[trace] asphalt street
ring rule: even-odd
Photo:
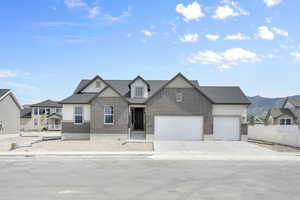
[[[300,161],[222,161],[180,160],[176,161],[154,160],[144,158],[136,159],[104,158],[106,159],[92,158],[0,158],[0,200],[55,200],[59,199],[88,200],[98,199],[103,200],[109,199],[116,200],[120,199],[137,200],[147,199],[151,200],[186,199],[219,199],[226,200],[245,199],[250,200],[257,199],[280,200],[284,199],[295,200],[300,198]]]

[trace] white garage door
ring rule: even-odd
[[[240,140],[240,118],[238,117],[214,117],[213,124],[213,135],[215,140],[230,141],[235,141]]]
[[[202,140],[203,138],[203,117],[201,116],[155,116],[155,121],[154,128],[155,140],[187,140],[185,141],[192,140]]]

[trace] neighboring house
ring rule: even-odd
[[[47,100],[42,102],[28,106],[25,107],[21,112],[21,130],[26,131],[31,131],[50,130],[61,130],[62,110],[62,105],[55,101],[49,100]]]
[[[214,138],[218,140],[240,140],[242,133],[247,133],[247,107],[250,103],[239,87],[209,87],[199,86],[198,81],[189,80],[180,73],[170,80],[145,80],[139,76],[132,80],[103,80],[99,75],[90,80],[82,80],[77,87],[72,95],[61,101],[63,105],[63,112],[62,131],[63,139],[112,139],[114,138],[122,140],[130,139],[165,140],[203,140],[203,134],[214,134]]]
[[[264,120],[259,117],[255,117],[255,124],[258,125],[264,125]]]
[[[289,125],[298,124],[298,120],[300,119],[300,97],[288,97],[284,102],[283,106],[280,108],[271,108],[266,116],[265,123],[268,125]]]
[[[0,135],[3,134],[19,134],[20,130],[20,111],[22,108],[21,104],[20,104],[15,96],[11,90],[7,89],[0,89]]]

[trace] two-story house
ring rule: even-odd
[[[31,131],[50,130],[61,130],[62,110],[62,105],[55,101],[49,100],[47,100],[42,102],[25,107],[21,112],[21,130],[26,131]]]
[[[286,98],[281,108],[273,108],[269,110],[266,116],[265,123],[268,125],[289,125],[298,124],[298,120],[300,119],[300,97],[289,97],[287,98]]]
[[[203,140],[203,134],[213,134],[216,140],[240,140],[242,133],[247,133],[247,107],[250,103],[239,87],[216,87],[200,86],[197,81],[188,79],[180,73],[170,80],[146,80],[139,76],[132,80],[104,80],[99,75],[90,80],[82,80],[76,88],[72,95],[66,98],[60,102],[63,106],[62,133],[63,139],[118,139],[122,140],[133,139],[162,140]]]

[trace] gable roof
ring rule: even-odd
[[[62,106],[61,104],[55,101],[53,101],[49,99],[35,104],[32,104],[31,107],[56,107],[61,108]]]
[[[267,115],[267,117],[270,116],[274,117],[272,118],[277,118],[283,115],[287,115],[292,117],[295,118],[294,114],[288,109],[284,108],[273,108],[271,109],[270,109]]]
[[[147,99],[141,98],[130,98],[129,88],[128,86],[134,81],[130,80],[106,80],[100,79],[119,94],[127,99],[128,102],[134,104],[143,104],[160,90],[162,89],[179,76],[183,77],[188,83],[200,93],[208,98],[212,102],[216,104],[243,104],[247,105],[251,103],[246,96],[239,87],[226,87],[204,86],[199,86],[198,81],[196,80],[189,80],[180,73],[174,77],[170,80],[145,80],[150,86],[149,96]],[[83,89],[99,76],[95,76],[92,80],[87,80],[85,79],[80,81],[73,94],[59,102],[65,104],[86,104],[88,103],[99,94],[97,93],[80,93]],[[100,92],[105,90],[103,88]],[[136,80],[139,76],[135,78]]]
[[[140,76],[138,75],[135,79],[131,81],[128,85],[130,87],[132,83],[133,83],[137,80],[139,79],[143,81],[147,86],[148,91],[150,88],[150,87],[149,83]]]
[[[296,107],[300,107],[300,96],[296,96],[294,97],[290,97],[286,98],[285,103],[284,101],[283,107],[286,105],[287,101],[288,101]]]
[[[180,73],[177,74],[177,75],[172,78],[172,79],[168,81],[156,91],[151,95],[149,95],[149,96],[145,102],[145,103],[149,101],[152,97],[164,88],[170,83],[176,79],[176,78],[180,77],[182,78],[187,82],[201,94],[205,96],[207,99],[213,103],[213,100],[206,96],[207,95],[203,93],[200,89],[184,76]]]
[[[0,89],[0,98],[6,94],[11,90],[8,89]]]
[[[99,79],[105,83],[108,84],[98,75],[96,75],[93,79],[89,80],[84,80],[82,83],[82,85],[79,85],[76,89],[74,93],[76,92],[77,93],[81,92],[83,90],[87,87],[93,82],[97,79]]]
[[[20,103],[17,99],[13,92],[9,89],[0,89],[0,101],[2,101],[6,96],[10,96],[13,100],[14,102],[20,110],[23,109],[22,105]]]

